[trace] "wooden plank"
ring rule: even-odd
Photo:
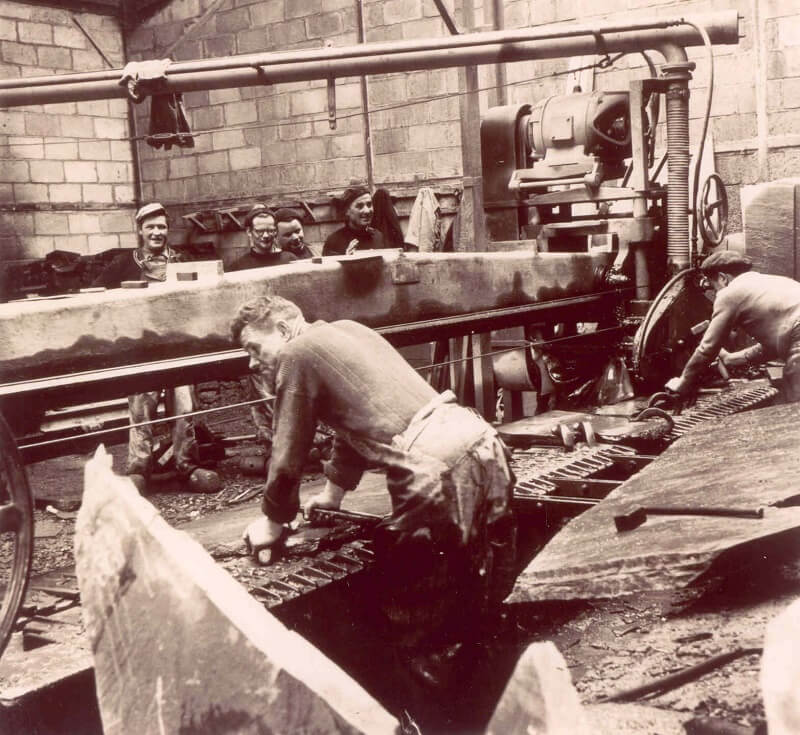
[[[509,601],[608,598],[645,590],[668,590],[687,585],[733,561],[741,562],[758,554],[787,550],[795,554],[800,553],[800,507],[766,507],[763,520],[689,516],[650,516],[641,527],[618,534],[613,518],[638,506],[674,505],[753,507],[769,506],[800,493],[800,404],[791,404],[755,410],[727,418],[724,425],[698,427],[675,443],[663,455],[610,494],[595,507],[572,520],[521,573]]]
[[[317,649],[271,616],[190,537],[169,527],[152,505],[139,495],[129,480],[113,475],[109,458],[101,449],[86,467],[84,499],[76,527],[76,568],[81,591],[84,618],[94,657],[97,694],[105,733],[212,732],[293,732],[394,733],[398,723],[370,695]]]

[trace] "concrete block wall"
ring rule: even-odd
[[[134,204],[132,153],[128,137],[127,106],[123,100],[38,105],[0,110],[0,258],[6,261],[42,257],[56,248],[92,254],[109,248],[136,244],[129,210]],[[1,0],[0,5],[0,74],[4,78],[27,77],[107,68],[97,51],[71,18],[73,14],[53,3],[53,7]],[[79,12],[76,16],[116,67],[123,64],[122,34],[118,22],[110,16]]]

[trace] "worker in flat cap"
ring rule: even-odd
[[[378,576],[386,582],[373,591],[395,638],[402,637],[412,645],[429,633],[475,621],[491,602],[502,600],[513,586],[514,523],[510,508],[513,477],[505,448],[494,429],[473,410],[458,406],[451,391],[439,395],[380,334],[361,324],[350,320],[307,322],[297,304],[278,296],[258,298],[241,305],[231,325],[232,336],[250,356],[250,368],[261,373],[275,398],[273,452],[262,500],[263,516],[248,524],[243,537],[253,554],[279,543],[300,508],[299,485],[318,421],[335,430],[332,456],[323,469],[327,480],[323,490],[306,502],[305,511],[318,508],[338,509],[345,494],[356,489],[367,466],[384,466],[393,512],[375,530],[375,549],[385,570]],[[407,603],[398,607],[398,595]]]
[[[373,204],[371,192],[365,187],[350,187],[339,198],[334,200],[344,221],[344,226],[330,234],[326,239],[323,249],[323,256],[336,255],[348,255],[358,250],[377,249],[384,247],[383,234],[371,226],[373,218]]]
[[[789,401],[800,401],[800,283],[788,277],[758,273],[752,270],[752,261],[741,253],[731,250],[720,250],[708,256],[700,267],[701,273],[715,293],[712,317],[701,342],[687,363],[679,377],[673,378],[666,385],[667,389],[686,396],[694,390],[703,370],[718,357],[726,367],[738,367],[757,364],[767,359],[784,360],[783,380],[785,397]],[[740,328],[756,341],[757,345],[732,353],[723,350],[723,345],[733,328]]]
[[[140,246],[134,250],[125,250],[100,273],[92,285],[113,288],[119,288],[123,281],[161,282],[166,280],[167,263],[178,258],[168,244],[169,225],[166,209],[158,202],[143,205],[136,213],[134,218]],[[150,490],[150,479],[155,467],[153,426],[149,423],[157,418],[157,410],[160,400],[164,400],[170,413],[177,415],[189,413],[195,408],[194,389],[190,386],[179,387],[140,393],[128,397],[130,428],[129,435],[127,473],[143,495]],[[178,418],[173,423],[172,435],[174,464],[179,475],[185,482],[185,489],[195,492],[215,492],[222,488],[218,473],[198,467],[199,451],[194,422],[189,418]]]
[[[279,248],[284,252],[292,253],[297,259],[307,259],[313,257],[313,253],[305,242],[305,236],[302,221],[303,217],[301,213],[294,209],[288,208],[280,208],[275,213],[275,219],[277,231],[276,239]]]
[[[277,243],[277,228],[275,220],[275,215],[265,204],[257,203],[251,207],[244,219],[245,230],[249,246],[249,251],[232,263],[227,269],[230,272],[254,268],[285,264],[297,260],[296,256],[288,250],[281,250]]]

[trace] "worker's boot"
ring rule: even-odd
[[[190,492],[201,493],[215,493],[222,489],[222,483],[221,479],[217,473],[213,471],[201,468],[197,468],[191,474],[188,481],[187,488]]]

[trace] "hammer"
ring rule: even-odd
[[[729,517],[759,519],[764,517],[764,508],[751,509],[716,507],[692,506],[646,506],[644,507],[637,507],[625,514],[614,516],[614,522],[618,532],[633,530],[643,524],[646,520],[648,515],[678,515],[701,516]]]

